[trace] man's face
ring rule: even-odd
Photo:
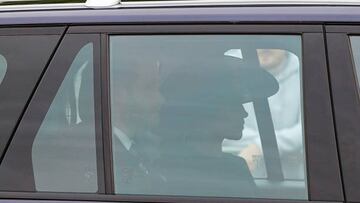
[[[265,69],[270,71],[275,68],[277,68],[285,59],[286,61],[286,53],[284,50],[276,49],[257,49],[257,52],[259,60],[261,67],[265,68]]]
[[[159,91],[160,81],[160,63],[156,61],[147,61],[139,59],[139,61],[135,61],[132,66],[131,73],[132,76],[123,87],[119,87],[118,96],[116,99],[117,116],[127,130],[133,132],[131,133],[143,132],[156,126],[159,121],[159,111],[164,101],[162,96]]]

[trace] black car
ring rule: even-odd
[[[360,123],[360,99],[359,95],[360,61],[360,3],[356,1],[222,1],[148,1],[126,2],[91,0],[83,4],[3,5],[0,11],[0,202],[74,202],[78,201],[97,202],[346,202],[360,202]]]

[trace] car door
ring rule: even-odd
[[[357,188],[360,182],[355,172],[359,169],[359,165],[357,159],[359,153],[358,148],[359,140],[357,135],[359,130],[356,123],[357,118],[359,114],[358,106],[359,102],[358,83],[359,78],[358,63],[358,44],[359,26],[352,26],[332,25],[326,27],[326,33],[328,48],[328,57],[330,73],[336,128],[340,159],[346,200],[350,202],[360,202],[359,196],[357,193]]]
[[[322,25],[261,25],[209,24],[157,25],[70,26],[48,67],[19,124],[0,165],[0,194],[2,198],[14,199],[108,201],[137,202],[278,202],[317,201],[344,202],[332,112],[323,31]]]

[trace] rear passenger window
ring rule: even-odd
[[[95,85],[94,62],[98,48],[97,39],[98,35],[67,35],[61,44],[42,79],[16,132],[1,166],[2,171],[0,182],[6,184],[2,187],[9,191],[69,192],[84,193],[93,193],[102,192],[103,181],[102,170],[102,147],[100,143],[101,133],[99,126],[100,120],[94,118],[100,114],[95,113]],[[100,61],[96,58],[96,64]]]
[[[301,36],[220,35],[172,36],[110,36],[110,79],[112,135],[115,190],[117,194],[140,194],[261,198],[308,199],[305,167],[304,139],[302,115],[301,66]]]
[[[36,191],[52,191],[67,192],[71,191],[78,192],[97,192],[97,186],[96,150],[95,135],[94,97],[93,72],[93,46],[90,42],[82,48],[77,54],[56,95],[36,135],[32,149],[32,162],[34,173]]]

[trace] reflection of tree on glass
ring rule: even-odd
[[[225,196],[235,196],[250,197],[255,196],[255,185],[246,163],[245,159],[221,152],[223,139],[241,139],[244,123],[247,113],[241,104],[258,99],[265,99],[278,91],[278,83],[272,75],[262,69],[242,64],[240,59],[229,56],[221,56],[221,58],[210,59],[214,62],[207,65],[198,64],[198,68],[193,66],[189,72],[184,71],[180,73],[169,75],[162,85],[161,90],[166,102],[161,111],[161,133],[164,144],[164,153],[160,164],[162,173],[166,180],[166,189],[168,194]]]

